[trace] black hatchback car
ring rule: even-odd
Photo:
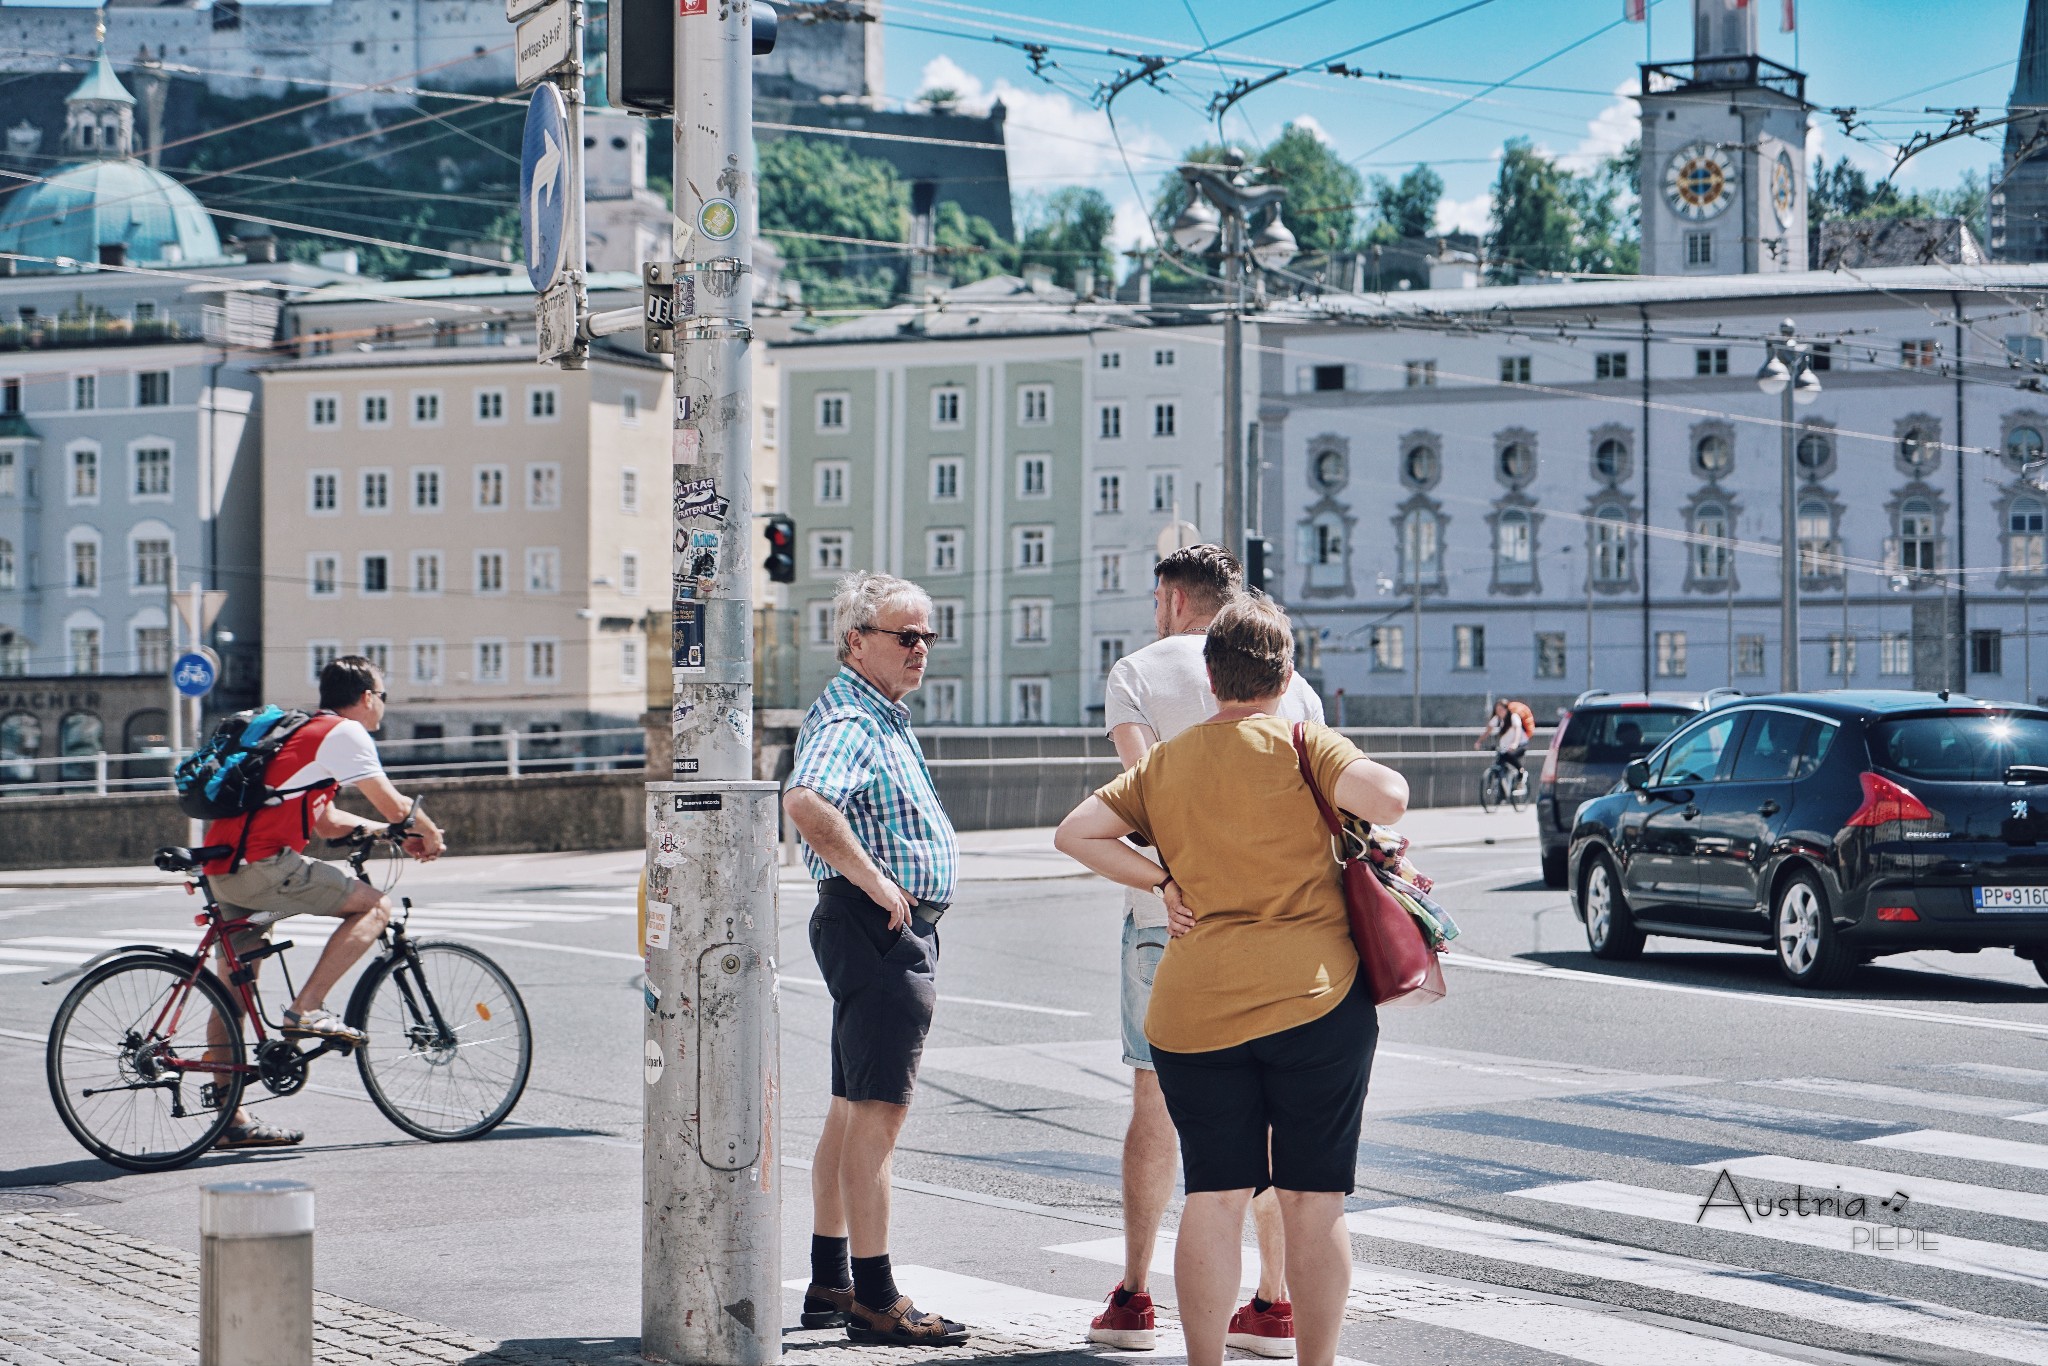
[[[1911,950],[2010,948],[2048,978],[2048,709],[1930,693],[1871,691],[1751,697],[1704,712],[1624,771],[1624,785],[1579,807],[1569,848],[1569,884],[1593,954],[1610,960],[1636,957],[1648,933],[1772,948],[1786,978],[1801,986],[1838,986],[1862,961]]]

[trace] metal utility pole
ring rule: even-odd
[[[1768,343],[1769,357],[1756,376],[1760,391],[1781,399],[1781,660],[1780,691],[1795,692],[1800,689],[1799,589],[1800,559],[1798,541],[1795,456],[1795,404],[1805,406],[1818,398],[1822,387],[1810,364],[1810,346],[1797,340],[1796,324],[1788,318],[1780,326],[1780,337]]]
[[[1189,164],[1179,169],[1189,191],[1189,204],[1170,230],[1175,243],[1185,252],[1198,256],[1221,239],[1224,277],[1223,520],[1225,546],[1243,562],[1248,541],[1263,530],[1249,524],[1250,490],[1256,478],[1256,464],[1248,467],[1244,404],[1243,314],[1247,306],[1251,265],[1274,271],[1286,266],[1298,252],[1298,244],[1279,216],[1286,188],[1276,185],[1253,185],[1245,179],[1245,153],[1234,148],[1225,151],[1221,164]],[[1254,237],[1252,223],[1267,214],[1270,218]]]
[[[1411,663],[1412,709],[1411,724],[1418,729],[1422,727],[1422,668],[1423,658],[1422,641],[1423,585],[1420,575],[1421,549],[1420,542],[1421,524],[1419,511],[1410,515],[1404,526],[1410,563],[1411,586],[1412,650]]]
[[[649,302],[668,303],[674,354],[672,677],[673,781],[649,783],[644,1063],[642,1353],[654,1360],[706,1366],[767,1366],[779,1360],[781,1335],[779,1036],[776,966],[777,783],[753,781],[753,630],[751,590],[750,388],[751,248],[755,194],[752,119],[753,4],[680,0],[673,10],[674,261],[647,264]]]

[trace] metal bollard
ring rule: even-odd
[[[201,1188],[201,1263],[200,1366],[313,1366],[313,1187],[294,1180],[224,1182]]]

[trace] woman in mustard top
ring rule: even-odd
[[[1227,1320],[1240,1283],[1240,1232],[1246,1207],[1257,1189],[1278,1188],[1285,1226],[1298,1359],[1307,1366],[1333,1363],[1352,1266],[1342,1203],[1350,1191],[1377,1026],[1374,1006],[1362,984],[1330,838],[1299,768],[1289,723],[1271,714],[1292,676],[1292,632],[1284,611],[1261,594],[1227,604],[1209,628],[1204,654],[1219,709],[1215,717],[1150,750],[1142,761],[1080,804],[1058,828],[1056,847],[1114,882],[1161,891],[1172,914],[1172,940],[1158,968],[1145,1025],[1163,1095],[1181,1142],[1187,1197],[1177,1239],[1175,1280],[1191,1366],[1221,1366]],[[1408,785],[1398,773],[1367,758],[1336,731],[1311,724],[1305,736],[1315,783],[1341,808],[1372,822],[1390,823],[1405,814]],[[1166,873],[1122,841],[1135,832],[1158,848]]]

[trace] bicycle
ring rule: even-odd
[[[289,939],[238,955],[232,937],[254,925],[225,911],[215,898],[202,865],[233,852],[224,846],[160,848],[154,863],[166,872],[193,874],[186,890],[204,895],[206,908],[193,919],[205,931],[194,954],[154,945],[123,945],[45,981],[45,985],[82,976],[57,1009],[48,1040],[45,1071],[53,1101],[67,1129],[94,1156],[133,1171],[164,1171],[183,1166],[207,1151],[226,1130],[248,1089],[257,1083],[278,1098],[303,1090],[311,1062],[327,1053],[352,1054],[369,1098],[392,1123],[415,1138],[438,1142],[477,1138],[509,1116],[529,1079],[532,1051],[530,1019],[517,989],[498,965],[473,947],[450,941],[413,939],[406,930],[413,902],[406,896],[378,939],[382,952],[363,969],[343,1017],[369,1038],[362,1046],[330,1038],[307,1050],[264,1016],[252,964],[294,947]],[[401,823],[380,830],[366,826],[328,846],[351,848],[347,860],[360,882],[372,882],[365,863],[381,840],[396,844],[407,835]],[[207,964],[216,949],[224,960],[226,982]],[[208,1040],[209,1024],[217,1019],[227,1039]],[[243,1018],[255,1035],[253,1051],[243,1040]],[[196,1079],[198,1093],[188,1103],[187,1086]],[[285,969],[286,1000],[294,993]]]
[[[1517,813],[1522,810],[1528,798],[1529,778],[1526,767],[1509,764],[1501,757],[1497,755],[1480,778],[1480,803],[1484,811],[1491,812],[1505,799]]]

